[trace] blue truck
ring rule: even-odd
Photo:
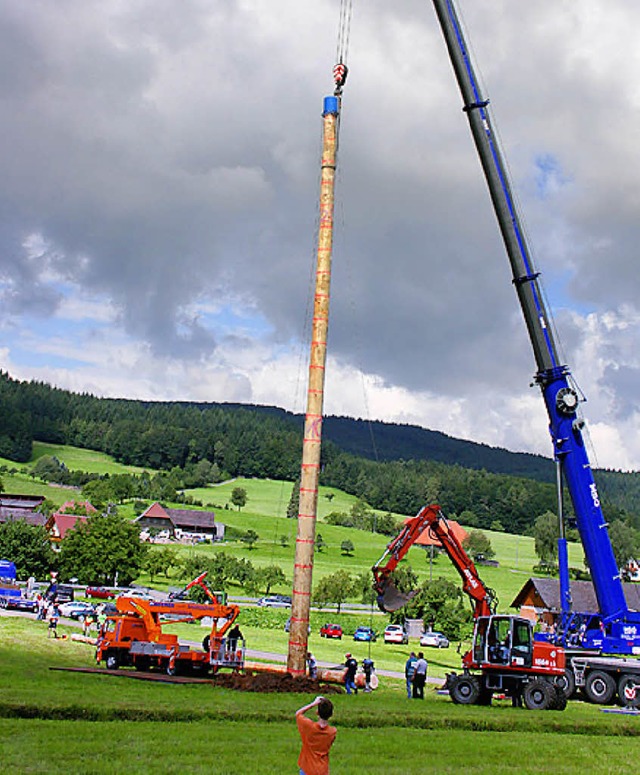
[[[29,599],[24,595],[24,591],[16,582],[16,568],[14,563],[7,560],[0,560],[0,608],[32,612],[36,612],[37,606],[36,601]]]

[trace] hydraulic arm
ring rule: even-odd
[[[474,606],[474,618],[490,615],[495,612],[496,602],[495,593],[484,585],[477,572],[473,563],[452,531],[439,506],[429,505],[422,508],[415,517],[408,520],[399,534],[388,546],[383,556],[372,568],[374,579],[374,588],[377,594],[379,607],[386,612],[397,610],[405,605],[416,593],[415,591],[407,594],[400,592],[391,581],[392,574],[411,547],[425,530],[429,530],[432,536],[438,539],[463,580],[463,590],[472,599]]]
[[[553,332],[552,323],[539,286],[538,277],[514,199],[507,169],[491,124],[487,100],[480,90],[453,0],[433,0],[463,100],[463,110],[467,115],[511,266],[514,283],[533,349],[537,369],[535,380],[540,387],[547,410],[555,458],[560,469],[560,478],[565,480],[572,500],[579,532],[592,578],[606,634],[604,649],[626,654],[640,646],[640,613],[628,611],[618,568],[614,556],[582,433],[584,422],[577,414],[579,399],[572,382],[569,367],[560,360]],[[559,546],[563,613],[568,614],[570,599],[566,545],[561,527]]]

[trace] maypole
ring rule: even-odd
[[[338,43],[338,63],[334,68],[335,90],[333,96],[325,97],[323,115],[323,143],[321,167],[319,222],[316,268],[316,276],[306,412],[304,430],[300,485],[298,524],[295,552],[292,604],[287,669],[294,676],[305,676],[308,645],[308,631],[312,584],[321,446],[329,310],[334,207],[334,196],[342,87],[347,77],[346,54],[352,2],[343,0],[341,8],[340,31]]]

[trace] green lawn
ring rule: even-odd
[[[83,773],[206,773],[210,775],[295,772],[299,745],[294,719],[294,710],[311,700],[307,694],[250,694],[204,685],[171,685],[129,680],[122,677],[63,672],[50,667],[93,665],[92,647],[70,641],[47,640],[46,625],[30,620],[0,617],[0,729],[3,773]],[[640,751],[640,728],[636,717],[603,713],[597,706],[572,701],[564,712],[535,712],[512,708],[508,702],[496,701],[492,707],[456,706],[430,686],[424,702],[406,700],[402,681],[382,677],[377,692],[349,697],[343,694],[333,696],[338,737],[332,752],[332,771],[341,775],[427,773],[538,773],[546,769],[559,773],[628,773]]]

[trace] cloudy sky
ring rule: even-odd
[[[340,0],[0,0],[0,367],[16,378],[44,380],[63,388],[114,397],[252,402],[303,412],[316,234],[322,99],[332,90]],[[498,446],[551,454],[543,402],[530,383],[535,369],[502,244],[432,5],[428,0],[354,2],[341,128],[326,412],[415,424]],[[640,4],[622,0],[460,0],[459,6],[506,156],[568,365],[588,400],[583,408],[597,466],[640,469],[640,273],[636,270],[640,240]]]

